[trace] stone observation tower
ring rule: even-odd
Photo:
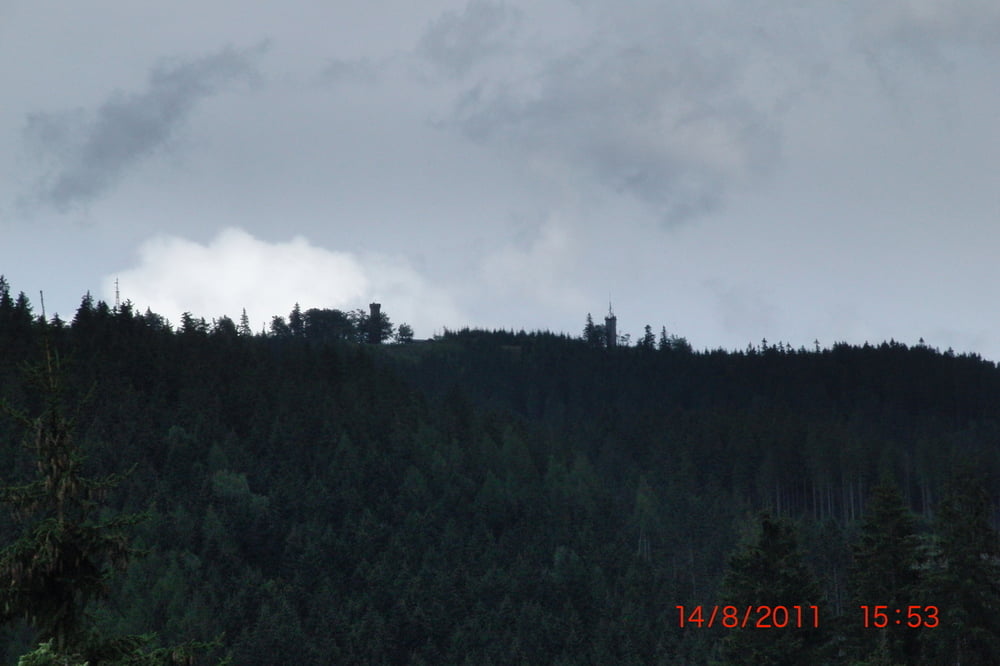
[[[606,347],[611,348],[616,347],[617,341],[616,323],[617,319],[613,312],[610,300],[608,314],[605,319]]]
[[[381,341],[381,324],[380,303],[371,302],[370,305],[370,315],[368,323],[367,340],[369,344],[379,344]]]

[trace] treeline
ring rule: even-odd
[[[111,580],[107,598],[89,604],[94,630],[111,637],[157,632],[149,648],[222,638],[216,651],[196,657],[209,664],[228,654],[236,664],[307,663],[943,664],[994,663],[997,646],[996,514],[1000,475],[998,411],[1000,372],[987,360],[894,343],[807,350],[765,344],[739,352],[698,352],[661,331],[667,343],[597,348],[581,336],[460,330],[414,345],[362,345],[332,316],[273,330],[248,336],[238,323],[169,327],[156,315],[84,300],[71,323],[44,321],[5,288],[0,295],[0,397],[23,414],[42,414],[46,402],[25,379],[24,366],[42,359],[46,344],[59,355],[66,406],[80,405],[74,431],[88,475],[127,474],[102,504],[105,515],[148,513],[132,531],[134,546],[148,552]],[[815,629],[734,630],[698,625],[692,610],[724,607],[817,605],[820,621]],[[0,421],[0,464],[7,484],[27,483],[38,474],[30,453],[18,445],[28,430],[11,419]],[[23,619],[0,634],[8,663],[36,648],[40,633]],[[928,622],[935,606],[940,626],[909,629],[894,622],[912,607]],[[0,524],[1,544],[13,543],[27,526],[7,516]],[[677,605],[688,609],[682,629]]]
[[[413,342],[413,329],[409,324],[401,323],[397,329],[385,312],[378,311],[374,321],[371,312],[359,308],[345,312],[338,309],[312,308],[303,311],[297,302],[287,317],[274,315],[268,328],[254,333],[244,308],[238,322],[224,314],[210,322],[189,312],[182,313],[176,331],[168,319],[148,309],[139,315],[129,300],[113,308],[104,301],[95,301],[89,292],[84,296],[72,321],[67,323],[57,315],[44,322],[57,331],[69,327],[81,327],[87,329],[99,329],[112,326],[161,332],[174,332],[184,335],[199,335],[226,338],[255,336],[280,338],[297,337],[317,342],[344,341],[362,343],[379,343],[389,341],[404,343]],[[15,298],[11,297],[9,284],[0,274],[0,320],[5,322],[9,330],[27,331],[40,314],[35,314],[30,301],[23,291]]]

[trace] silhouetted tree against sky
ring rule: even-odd
[[[293,307],[290,313],[288,323],[292,336],[303,336],[305,329],[305,320],[298,302],[296,302]]]
[[[594,324],[591,314],[588,312],[583,334],[584,338],[588,345],[595,348],[603,348],[606,344],[606,339],[605,330],[603,325]]]
[[[408,324],[404,322],[399,325],[396,334],[396,342],[403,344],[409,343],[413,341],[414,333],[412,327]]]

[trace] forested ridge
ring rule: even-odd
[[[321,664],[341,663],[432,664],[996,664],[1000,653],[1000,550],[996,530],[1000,495],[1000,369],[977,356],[897,343],[805,349],[763,342],[741,351],[697,351],[676,335],[610,347],[591,335],[462,330],[423,341],[361,311],[294,310],[258,334],[225,316],[208,323],[186,314],[176,329],[158,314],[84,298],[71,321],[45,317],[0,279],[0,396],[9,414],[0,419],[0,485],[20,488],[42,473],[27,442],[56,403],[30,377],[59,375],[59,407],[72,416],[72,439],[82,454],[81,475],[115,481],[92,508],[101,520],[136,515],[123,529],[135,551],[121,572],[97,558],[108,578],[86,607],[91,634],[107,637],[145,635],[146,663]],[[817,607],[818,627],[760,629],[707,626],[713,607]],[[49,636],[38,616],[1,609],[0,657],[12,665]],[[21,511],[0,510],[0,546],[8,548],[33,527]],[[21,593],[0,556],[6,604],[41,602]],[[189,657],[154,650],[182,644],[203,646]],[[888,606],[884,628],[875,606]],[[906,620],[939,626],[907,628]]]

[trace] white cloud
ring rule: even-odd
[[[527,247],[523,248],[512,245],[499,249],[484,259],[481,274],[486,284],[496,293],[546,305],[585,307],[586,301],[580,292],[576,274],[580,257],[580,252],[566,224],[551,218],[542,225],[535,240]]]
[[[304,310],[313,307],[347,310],[366,307],[372,299],[378,300],[395,324],[405,321],[413,325],[419,337],[431,334],[433,330],[461,320],[448,295],[430,286],[399,257],[372,256],[360,257],[315,246],[300,235],[287,242],[267,243],[237,228],[227,228],[206,245],[175,236],[159,235],[141,244],[138,266],[104,277],[104,299],[113,299],[115,278],[119,280],[123,300],[129,299],[142,312],[147,307],[176,323],[183,311],[208,319],[225,315],[236,319],[244,307],[256,331],[274,315],[286,316],[296,301]]]

